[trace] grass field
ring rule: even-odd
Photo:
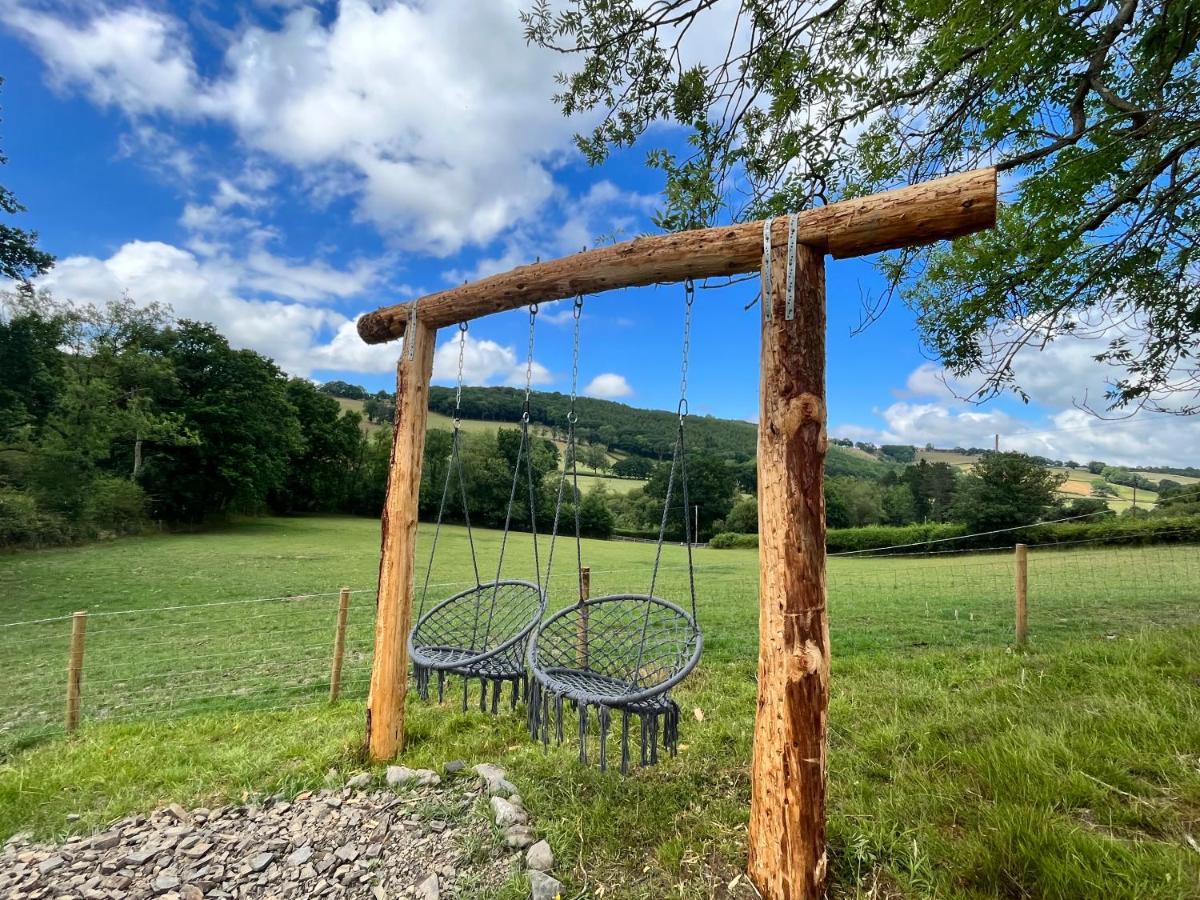
[[[833,685],[830,718],[830,868],[835,897],[1200,897],[1200,556],[1192,546],[1037,550],[1030,557],[1031,645],[1025,652],[1012,650],[1012,565],[1008,554],[829,560]],[[0,629],[0,838],[26,828],[46,837],[90,828],[119,815],[165,802],[214,803],[249,792],[292,791],[321,784],[327,769],[359,766],[378,546],[378,524],[351,518],[264,519],[199,534],[154,537],[0,557],[0,623],[54,618],[85,607],[91,612],[84,694],[85,726],[71,739],[47,733],[61,714],[67,621]],[[755,704],[756,562],[754,551],[698,551],[705,659],[676,695],[686,712],[680,757],[626,779],[577,766],[573,742],[546,754],[528,742],[519,713],[494,717],[410,700],[409,764],[496,760],[505,763],[563,863],[571,895],[629,898],[752,896],[736,879],[744,864],[750,734]],[[594,593],[646,589],[652,546],[630,543],[586,542]],[[324,703],[335,596],[244,605],[233,601],[335,591],[342,583],[361,590],[352,606],[346,700]],[[462,531],[446,533],[432,573],[433,597],[447,594],[470,572]],[[683,600],[686,582],[682,548],[668,547],[658,594]],[[530,539],[514,537],[505,573],[529,575]],[[552,582],[552,604],[570,603],[572,575],[564,569]],[[480,554],[493,567],[499,536],[483,533]],[[26,725],[31,710],[47,711],[40,730]],[[523,896],[516,880],[502,896]],[[157,612],[101,616],[138,608]]]

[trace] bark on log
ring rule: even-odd
[[[411,628],[411,607],[420,482],[428,409],[428,392],[431,376],[436,330],[419,321],[406,338],[398,367],[395,422],[386,498],[382,518],[381,553],[373,663],[367,713],[367,746],[372,761],[389,761],[404,748],[404,707],[408,675],[407,637]]]
[[[825,831],[826,755],[829,661],[826,603],[823,471],[826,447],[825,364],[825,302],[823,258],[819,250],[802,246],[797,249],[794,321],[786,321],[786,242],[773,242],[771,285],[772,316],[763,318],[758,456],[760,598],[758,696],[753,749],[748,871],[751,879],[765,900],[818,900],[823,897],[826,878]]]
[[[646,237],[516,269],[419,299],[420,319],[436,328],[540,302],[636,286],[755,272],[761,265],[762,221],[722,227]],[[798,242],[838,258],[862,255],[956,237],[993,226],[996,214],[996,170],[983,169],[799,213]],[[369,345],[401,337],[408,323],[410,302],[379,309],[360,318],[357,331]],[[773,245],[787,240],[787,217],[778,217],[772,223]]]

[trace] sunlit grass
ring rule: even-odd
[[[1200,818],[1200,567],[1194,547],[1035,551],[1031,558],[1031,646],[1012,650],[1012,564],[1008,554],[829,562],[834,684],[831,709],[829,836],[834,893],[840,896],[1200,897]],[[166,649],[138,645],[139,632],[93,623],[87,673],[108,665],[147,701],[133,722],[84,675],[84,726],[76,736],[34,738],[0,762],[0,837],[22,829],[53,837],[170,801],[199,804],[319,786],[331,766],[344,773],[361,764],[364,692],[357,682],[334,707],[323,702],[335,597],[278,605],[279,615],[250,621],[198,609],[128,617],[163,631]],[[685,712],[680,756],[626,778],[577,765],[574,742],[547,752],[528,741],[521,712],[491,716],[410,700],[407,765],[496,759],[508,767],[576,893],[625,898],[718,896],[744,867],[756,651],[756,559],[753,551],[699,551],[700,621],[706,632],[705,659],[676,695]],[[52,617],[80,608],[108,611],[373,587],[378,563],[378,525],[361,519],[267,520],[198,535],[166,536],[0,558],[0,622]],[[0,630],[0,707],[46,704],[58,721],[68,623],[27,626],[47,641],[13,642],[26,628]],[[638,544],[587,542],[595,594],[648,587],[652,548]],[[200,668],[202,652],[212,654],[214,678],[238,656],[254,663],[194,710],[186,699],[210,678],[170,681],[175,706],[157,710],[146,679],[175,667]],[[471,573],[462,530],[443,534],[430,597],[444,596]],[[294,709],[245,712],[244,676],[266,687],[293,679],[293,690],[271,699]],[[686,603],[682,548],[670,547],[657,593]],[[510,545],[505,574],[531,576],[530,539],[518,535]],[[352,636],[369,645],[372,596],[354,594]],[[478,535],[485,579],[494,572],[497,534]],[[573,579],[564,566],[551,591],[555,606],[570,602]],[[304,629],[312,629],[311,654],[264,648],[309,647]],[[39,678],[19,680],[34,665]]]

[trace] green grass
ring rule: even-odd
[[[1033,551],[1030,562],[1031,646],[1012,651],[1012,569],[1009,554],[948,555],[929,559],[831,559],[829,569],[833,667],[829,766],[831,875],[836,896],[1200,897],[1200,809],[1200,558],[1193,547]],[[90,611],[84,727],[71,739],[12,728],[0,735],[0,837],[26,828],[46,837],[91,828],[120,815],[170,801],[198,804],[318,786],[331,766],[346,772],[360,764],[365,676],[371,629],[371,594],[353,595],[347,700],[324,704],[335,598],[217,607],[196,604],[374,586],[379,526],[354,518],[266,519],[195,535],[163,536],[0,557],[0,622],[55,617],[86,606]],[[540,829],[556,849],[573,895],[637,898],[718,896],[744,867],[751,729],[755,704],[756,558],[753,551],[698,551],[705,660],[676,694],[685,711],[680,757],[626,779],[577,766],[573,741],[546,754],[528,741],[519,713],[490,716],[410,700],[408,765],[435,765],[454,758],[501,761],[516,779]],[[0,629],[0,708],[47,711],[49,727],[61,714],[67,622]],[[586,542],[594,593],[646,589],[652,548],[642,544]],[[432,581],[459,582],[470,572],[461,529],[445,531]],[[682,549],[668,546],[658,594],[683,600],[686,583]],[[529,537],[513,536],[506,574],[528,574]],[[478,541],[487,574],[494,566],[499,536],[483,532]],[[553,582],[553,604],[569,603],[571,576],[565,570]],[[178,605],[193,609],[106,617],[94,613]]]

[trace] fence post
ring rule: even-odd
[[[589,657],[588,620],[589,610],[586,605],[581,605],[577,627],[577,648],[578,664],[583,668],[587,668]],[[590,596],[590,567],[581,567],[579,584],[580,598],[580,604],[587,600]]]
[[[1015,544],[1015,618],[1016,644],[1022,647],[1026,644],[1028,629],[1028,552],[1027,544]]]
[[[84,655],[87,613],[85,610],[73,613],[71,620],[71,636],[66,697],[66,710],[65,725],[67,733],[75,732],[79,722],[81,707],[81,686]]]
[[[343,587],[340,592],[331,673],[329,701],[334,703],[339,696],[342,671],[350,591],[349,587]]]

